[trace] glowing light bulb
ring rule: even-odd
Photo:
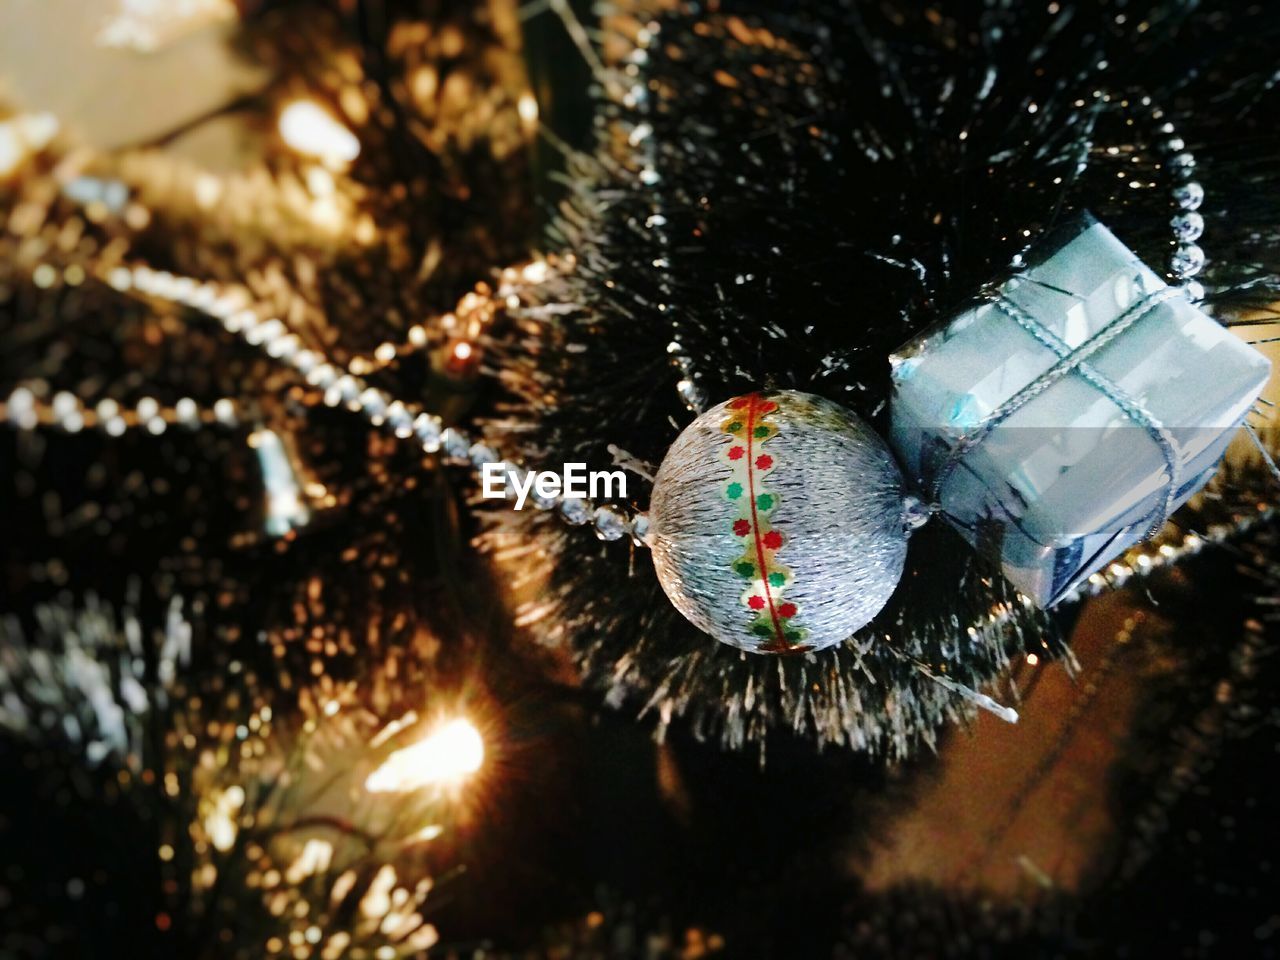
[[[287,105],[279,116],[279,132],[287,144],[298,152],[319,158],[333,165],[341,165],[352,162],[360,153],[360,144],[355,135],[314,102],[302,100]]]
[[[537,129],[539,114],[537,101],[531,93],[525,91],[519,98],[517,104],[517,111],[527,134]]]
[[[404,792],[430,785],[457,784],[479,769],[484,759],[484,742],[476,728],[464,717],[444,724],[418,743],[394,752],[384,763],[367,778],[365,785],[370,792]]]

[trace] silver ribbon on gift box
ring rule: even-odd
[[[1178,288],[1169,286],[1092,217],[1086,214],[1045,238],[1030,266],[991,291],[982,301],[910,342],[892,356],[894,386],[890,440],[908,476],[974,548],[998,555],[1005,576],[1035,603],[1050,607],[1129,546],[1159,530],[1170,514],[1210,480],[1232,436],[1269,379],[1270,361],[1189,302]]]

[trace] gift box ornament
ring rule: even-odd
[[[974,547],[998,556],[1005,576],[1038,605],[1051,606],[1129,546],[1157,531],[1174,510],[1210,480],[1229,442],[1269,378],[1269,361],[1189,302],[1180,288],[1169,286],[1088,214],[1050,235],[1035,252],[1035,260],[970,308],[907,344],[891,358],[894,382],[890,442],[909,480]]]

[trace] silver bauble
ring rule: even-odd
[[[794,391],[753,393],[720,404],[703,413],[680,434],[667,453],[656,476],[649,514],[649,542],[660,582],[675,607],[697,627],[723,642],[750,652],[780,653],[822,649],[843,641],[879,613],[901,578],[907,547],[907,529],[913,519],[898,466],[883,440],[853,413],[820,397]]]

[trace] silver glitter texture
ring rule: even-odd
[[[815,650],[840,644],[876,615],[894,591],[903,570],[907,540],[902,476],[885,442],[852,413],[826,399],[792,390],[762,394],[779,408],[765,416],[778,432],[755,448],[753,455],[767,454],[774,462],[754,493],[766,492],[778,498],[767,523],[785,538],[774,556],[792,575],[776,602],[796,605],[793,623],[803,633],[797,648]],[[744,579],[733,567],[751,542],[733,530],[741,508],[725,495],[734,473],[724,455],[737,441],[723,427],[734,415],[726,401],[708,410],[687,427],[670,447],[656,477],[649,515],[649,538],[657,575],[672,604],[695,625],[722,642],[750,652],[781,652],[749,629],[757,616],[745,600],[765,587],[760,579]]]

